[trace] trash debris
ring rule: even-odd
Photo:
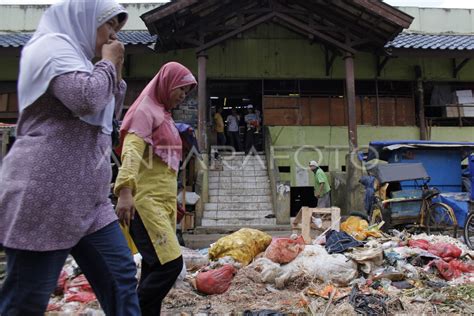
[[[356,313],[364,315],[388,315],[388,310],[385,302],[387,298],[379,294],[367,294],[361,293],[357,287],[353,287],[349,300],[350,304],[353,306]]]
[[[188,271],[195,271],[201,269],[201,268],[206,266],[209,264],[209,260],[207,256],[200,253],[199,251],[191,249],[185,247],[181,247],[181,250],[184,262],[186,267]]]
[[[243,228],[238,231],[227,236],[221,238],[214,244],[213,244],[209,250],[209,258],[212,260],[227,256],[231,257],[243,264],[248,265],[253,259],[257,255],[266,249],[271,242],[272,238],[271,236],[263,232],[253,229],[247,228]]]
[[[254,230],[241,230],[239,234],[232,234],[222,238],[208,249],[194,250],[182,247],[184,261],[188,269],[184,270],[163,303],[163,314],[199,314],[214,315],[229,314],[266,315],[305,314],[336,315],[455,314],[474,314],[474,262],[467,247],[458,240],[447,236],[413,235],[406,231],[391,230],[378,238],[370,236],[361,242],[344,232],[329,232],[325,238],[319,238],[317,242],[323,245],[303,245],[298,236],[271,239],[270,235]],[[59,279],[57,289],[48,306],[48,315],[77,314],[104,315],[88,283],[72,259],[68,259]],[[339,253],[330,255],[325,247]],[[141,261],[137,256],[136,264],[139,270]]]
[[[357,240],[362,241],[366,239],[370,236],[378,238],[383,237],[380,231],[380,227],[384,224],[377,226],[379,225],[369,226],[367,221],[357,216],[351,216],[340,225],[342,231],[346,232]]]
[[[232,279],[236,272],[235,268],[231,265],[224,265],[223,267],[213,270],[203,272],[199,272],[196,278],[196,287],[198,291],[204,294],[221,294],[225,292],[230,286]]]
[[[295,239],[289,238],[277,238],[273,239],[271,243],[268,247],[265,252],[265,257],[273,261],[273,262],[282,264],[291,262],[294,259],[303,251],[305,247],[304,237],[300,236]]]
[[[363,246],[363,243],[354,239],[353,237],[344,232],[340,232],[333,230],[329,230],[326,234],[326,241],[325,248],[329,254],[338,253],[342,253],[351,248]]]
[[[265,258],[257,259],[252,265],[257,271],[261,271],[262,281],[276,284],[276,288],[282,288],[291,281],[303,275],[310,279],[316,279],[326,282],[330,282],[343,287],[357,277],[357,264],[351,260],[348,260],[344,255],[336,254],[331,255],[327,253],[324,247],[316,245],[307,245],[304,250],[296,259],[285,265],[280,265]]]

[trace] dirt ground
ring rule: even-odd
[[[226,293],[219,295],[202,295],[193,290],[189,283],[183,282],[179,288],[172,289],[163,303],[163,315],[170,315],[243,315],[247,310],[255,314],[260,311],[271,311],[294,315],[302,314],[357,315],[353,307],[349,302],[349,296],[351,288],[338,289],[338,293],[332,300],[315,295],[327,286],[320,282],[302,279],[295,280],[281,291],[268,284],[260,283],[260,274],[249,266],[240,270],[234,278],[231,286]],[[427,315],[442,314],[457,315],[474,314],[474,284],[463,285],[441,289],[430,289],[423,287],[387,294],[385,304],[389,315]]]

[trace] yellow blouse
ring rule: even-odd
[[[167,166],[159,157],[154,154],[152,149],[143,139],[132,133],[128,133],[125,138],[122,151],[122,163],[115,184],[114,192],[117,197],[121,189],[125,187],[131,188],[135,204],[135,208],[141,218],[151,240],[161,264],[165,264],[179,257],[181,254],[180,246],[176,237],[177,189],[177,175],[175,171]]]

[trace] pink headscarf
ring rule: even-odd
[[[182,156],[182,145],[178,130],[175,125],[170,112],[170,95],[173,89],[189,85],[193,88],[198,84],[189,69],[176,62],[170,62],[162,66],[158,73],[153,79],[145,88],[140,95],[127,112],[124,118],[121,128],[121,136],[122,144],[127,133],[133,133],[142,138],[154,148],[154,153],[158,156],[171,168],[177,172]]]

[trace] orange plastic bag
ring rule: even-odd
[[[199,292],[210,295],[215,294],[221,294],[227,291],[236,272],[235,268],[231,264],[227,264],[222,267],[218,269],[208,271],[199,273],[196,278],[196,287]]]
[[[299,236],[297,239],[285,238],[277,238],[273,239],[271,243],[265,252],[265,257],[273,261],[273,262],[282,264],[291,262],[293,260],[298,256],[298,254],[304,250],[305,244],[303,237]]]

